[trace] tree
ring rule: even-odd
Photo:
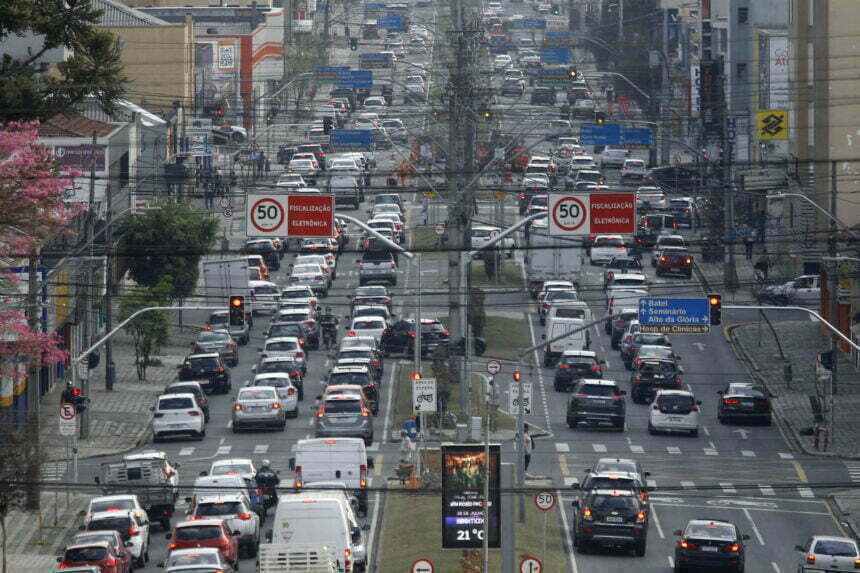
[[[6,521],[11,511],[25,509],[28,505],[28,498],[36,486],[35,482],[39,479],[38,470],[41,466],[41,453],[36,439],[36,432],[26,429],[19,432],[5,433],[0,448],[0,536],[2,536],[0,569],[3,573],[7,571],[7,538]],[[22,469],[36,467],[37,474],[29,474],[22,478]]]
[[[133,337],[135,352],[135,363],[138,379],[142,381],[146,379],[146,370],[150,362],[152,355],[157,353],[161,347],[169,342],[170,334],[169,315],[167,311],[149,311],[138,316],[127,324],[123,329]],[[137,287],[131,290],[123,299],[120,306],[120,321],[124,320],[140,309],[157,306],[167,306],[169,302],[169,278],[165,278],[163,282],[155,287]]]
[[[196,213],[188,203],[166,200],[142,214],[128,219],[125,228],[129,271],[133,279],[140,285],[154,288],[168,279],[167,299],[172,300],[183,299],[193,294],[198,280],[200,259],[215,243],[218,226],[217,220],[208,214]]]
[[[91,2],[84,0],[4,0],[0,5],[0,44],[8,36],[32,36],[38,44],[24,57],[14,57],[8,53],[0,54],[0,119],[16,121],[50,117],[56,113],[66,111],[89,95],[94,95],[105,110],[111,111],[115,102],[124,95],[126,79],[122,71],[119,44],[111,33],[96,29],[102,11],[93,9]],[[59,48],[66,48],[73,56],[58,64],[54,73],[41,73],[37,68],[40,58],[50,51]]]
[[[479,337],[483,336],[483,330],[486,322],[485,299],[485,294],[483,290],[479,288],[472,288],[469,295],[468,319],[470,328],[474,337]],[[487,253],[485,256],[485,263],[489,258],[494,258],[495,254]]]

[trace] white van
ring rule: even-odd
[[[592,314],[587,304],[581,301],[570,301],[551,306],[546,321],[547,326],[544,340],[550,340],[563,334],[580,328],[593,320]],[[586,328],[550,344],[544,350],[544,366],[553,366],[557,361],[564,351],[573,350],[581,351],[590,349],[590,328]]]
[[[368,482],[368,470],[373,467],[372,460],[368,460],[365,443],[361,438],[342,438],[319,438],[299,440],[296,444],[295,457],[290,459],[290,469],[295,471],[294,487],[301,488],[305,483],[339,481],[351,490],[358,500],[358,514],[364,517],[367,512],[368,496],[367,492]]]
[[[282,495],[276,508],[271,535],[271,543],[277,545],[305,545],[312,544],[332,549],[339,560],[339,570],[349,573],[361,570],[362,565],[356,564],[353,552],[353,539],[356,535],[360,537],[360,529],[355,530],[351,529],[346,507],[342,501],[328,495],[315,492],[302,492]]]

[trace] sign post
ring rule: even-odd
[[[523,382],[522,384],[524,397],[523,402],[523,410],[525,415],[531,415],[532,391],[532,384]],[[517,410],[519,406],[519,384],[512,384],[510,387],[509,397],[510,395],[510,412],[513,412]]]
[[[546,561],[546,545],[547,523],[548,512],[556,505],[556,495],[549,491],[541,491],[536,494],[534,499],[536,507],[543,512],[543,544],[542,559]]]
[[[589,194],[563,193],[549,194],[549,235],[565,237],[576,236],[585,236],[591,234],[635,234],[636,222],[635,193],[606,193],[601,192]]]
[[[73,436],[76,434],[77,426],[77,409],[75,405],[67,402],[62,402],[59,407],[58,417],[59,421],[59,434],[65,436]]]
[[[528,557],[522,558],[520,565],[520,573],[543,573],[542,562],[534,557]]]
[[[648,297],[639,299],[639,311],[640,331],[647,333],[687,334],[707,334],[710,330],[710,309],[707,298],[667,298]]]

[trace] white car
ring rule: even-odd
[[[622,183],[629,179],[630,180],[641,181],[645,178],[647,171],[645,161],[641,159],[626,159],[621,169],[620,179]]]
[[[176,394],[166,394],[158,397],[155,406],[150,410],[154,413],[152,424],[153,442],[157,442],[166,436],[185,435],[189,434],[199,440],[203,439],[206,435],[204,414],[194,395],[190,393],[180,393]]]
[[[384,317],[380,316],[364,316],[354,318],[349,327],[349,331],[353,332],[357,335],[372,336],[379,343],[383,334],[388,328],[388,324]]]
[[[700,419],[699,407],[702,401],[696,400],[691,392],[683,390],[658,390],[651,407],[648,428],[649,433],[654,434],[658,432],[685,432],[697,437]]]
[[[218,518],[226,520],[229,531],[239,531],[238,539],[240,550],[244,550],[249,557],[256,557],[260,536],[260,517],[251,507],[248,499],[244,494],[230,494],[204,495],[197,496],[191,518]]]
[[[125,545],[132,557],[136,567],[144,568],[149,560],[150,536],[150,526],[146,512],[140,512],[124,509],[96,512],[92,514],[85,526],[86,531],[114,530],[120,532],[124,539]]]
[[[797,545],[795,549],[803,553],[799,558],[798,573],[856,571],[860,566],[860,552],[857,541],[846,537],[826,536],[813,536],[803,545]]]
[[[401,207],[395,203],[385,203],[381,204],[375,204],[371,212],[371,218],[374,218],[379,215],[392,213],[397,215],[402,218],[403,214]]]
[[[280,297],[281,301],[284,301],[292,299],[308,299],[314,308],[319,309],[319,300],[313,291],[309,286],[291,286],[282,289]]]
[[[291,172],[300,174],[305,181],[314,182],[317,176],[317,169],[310,159],[291,159],[287,169]]]
[[[328,293],[328,288],[330,280],[327,274],[320,264],[316,264],[307,263],[292,266],[289,279],[291,285],[298,286],[306,285],[311,287],[316,294],[325,297]]]
[[[293,385],[291,377],[286,373],[265,373],[258,374],[246,385],[250,387],[271,387],[276,390],[282,407],[289,417],[298,417],[298,389]]]
[[[336,270],[333,265],[335,262],[334,253],[328,253],[326,254],[311,254],[299,255],[294,259],[292,268],[302,265],[311,264],[319,265],[326,275],[329,285],[336,279]]]
[[[625,245],[623,235],[597,235],[590,250],[590,260],[592,265],[603,264],[615,257],[624,256],[628,256],[628,251]]]
[[[269,281],[249,280],[249,286],[253,303],[253,308],[252,312],[255,314],[259,311],[266,311],[270,313],[276,312],[278,305],[278,299],[280,295],[278,284]]]
[[[470,245],[472,250],[479,249],[499,234],[502,230],[497,227],[474,224],[471,230],[471,238]],[[513,258],[515,247],[513,236],[507,236],[487,250],[496,250],[505,251],[506,258]]]
[[[629,154],[629,151],[625,149],[606,148],[601,154],[601,167],[606,168],[610,167],[621,168],[624,164]]]
[[[277,187],[294,188],[305,188],[309,186],[300,173],[285,173],[280,175],[276,184]]]
[[[305,355],[303,350],[297,337],[277,337],[267,339],[260,351],[260,358],[278,357],[282,356],[289,357],[301,358],[303,363]]]
[[[648,209],[661,210],[666,208],[666,198],[663,190],[658,187],[648,186],[638,187],[635,196],[636,209]]]
[[[252,478],[257,474],[252,460],[243,458],[231,458],[213,461],[207,474],[211,476],[228,475],[238,475],[244,478]]]
[[[158,564],[168,573],[192,573],[206,571],[215,571],[232,572],[236,570],[224,557],[220,549],[212,547],[197,547],[199,548],[175,550],[169,553],[164,562]]]
[[[500,54],[495,57],[493,64],[493,70],[501,71],[511,66],[513,63],[511,56],[504,54]]]
[[[367,110],[378,110],[383,111],[387,106],[386,102],[384,98],[380,96],[373,96],[365,98],[363,105],[363,108]]]

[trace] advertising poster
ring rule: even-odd
[[[483,547],[484,525],[483,509],[484,499],[484,476],[489,475],[489,510],[488,545],[491,549],[500,547],[500,445],[489,445],[489,459],[487,459],[484,444],[442,444],[443,527],[443,548],[460,549]]]

